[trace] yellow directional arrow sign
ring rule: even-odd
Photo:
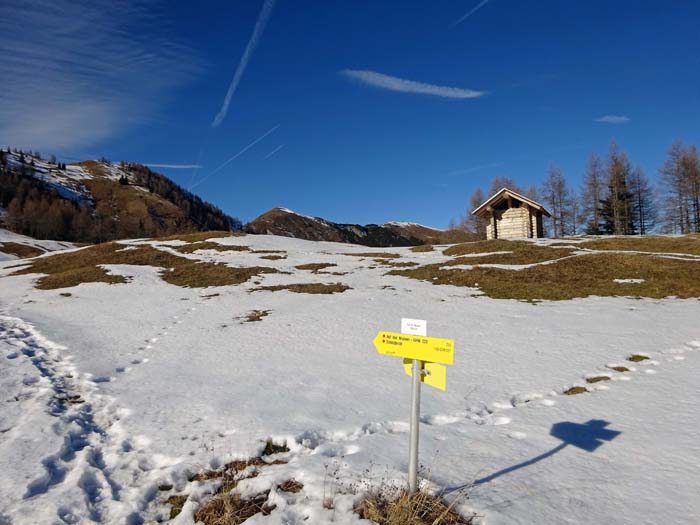
[[[454,361],[454,340],[403,334],[399,333],[380,331],[374,340],[374,344],[380,354],[437,363],[452,365]]]
[[[447,369],[445,366],[430,362],[423,362],[423,374],[420,379],[424,383],[446,392],[446,373]],[[406,374],[410,377],[412,376],[412,359],[404,359],[403,362]]]

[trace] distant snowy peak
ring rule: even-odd
[[[448,231],[446,230],[426,226],[418,223],[412,222],[391,221],[383,224],[382,226],[389,227],[416,228],[420,228],[432,230],[437,231]]]

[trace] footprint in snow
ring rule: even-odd
[[[517,431],[513,431],[506,434],[510,438],[518,440],[522,440],[527,438],[527,434],[523,432]]]

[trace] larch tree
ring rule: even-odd
[[[633,170],[630,180],[630,191],[633,198],[633,202],[632,206],[635,230],[642,235],[648,234],[655,226],[657,214],[653,187],[641,169],[638,167]]]
[[[629,162],[625,154],[620,149],[614,141],[611,145],[606,168],[607,182],[607,195],[601,202],[601,216],[603,233],[618,235],[629,235],[635,233],[633,211],[633,197],[628,187],[631,171]]]
[[[588,159],[581,196],[582,208],[582,212],[585,217],[585,234],[598,235],[602,233],[600,211],[604,189],[605,171],[603,162],[597,155],[593,154]]]
[[[569,199],[569,193],[565,179],[560,169],[555,166],[551,166],[548,171],[547,176],[542,187],[542,193],[544,201],[549,207],[551,214],[552,233],[554,237],[559,237],[564,236],[566,231],[565,220],[565,212]]]

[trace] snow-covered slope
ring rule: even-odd
[[[420,461],[429,469],[432,486],[455,493],[466,486],[470,499],[456,507],[463,513],[477,512],[484,523],[697,523],[700,518],[700,426],[695,415],[700,398],[697,370],[700,365],[700,301],[599,298],[533,304],[485,297],[475,290],[387,276],[385,267],[361,254],[366,248],[343,244],[253,235],[215,239],[219,244],[248,246],[250,251],[199,251],[185,256],[237,266],[270,266],[287,273],[265,274],[240,285],[203,289],[177,287],[164,282],[152,266],[111,265],[109,271],[130,277],[127,284],[92,283],[66,289],[40,290],[33,288],[34,275],[9,276],[8,263],[0,263],[0,392],[0,523],[146,523],[168,518],[167,496],[183,493],[189,499],[174,523],[193,523],[193,511],[216,482],[188,481],[192,474],[259,453],[268,437],[287,445],[291,451],[273,457],[289,461],[270,467],[237,488],[246,494],[272,488],[269,498],[277,507],[269,516],[257,515],[250,524],[363,524],[351,511],[353,486],[378,483],[385,478],[405,481],[410,387],[399,360],[377,354],[371,343],[378,330],[399,330],[401,316],[428,320],[428,335],[455,339],[456,364],[448,369],[448,392],[423,388]],[[277,291],[254,291],[261,286],[339,282],[352,288],[337,295],[314,295]],[[439,251],[415,253],[406,248],[383,250],[401,255],[394,262],[442,263],[450,259]],[[284,493],[274,487],[292,477],[305,485],[299,494]],[[336,264],[317,273],[295,267],[307,263]],[[590,391],[580,395],[562,395],[572,385],[585,385]],[[244,322],[252,310],[269,311],[260,322]],[[585,377],[608,375],[612,380],[587,385]],[[636,364],[626,360],[632,353],[650,357]],[[182,244],[180,240],[157,244],[164,251]],[[265,259],[271,250],[286,252],[276,260]],[[614,372],[608,367],[623,364],[629,372]],[[334,500],[334,509],[324,507],[324,498]]]
[[[14,260],[19,258],[14,252],[15,250],[14,245],[24,246],[39,252],[50,252],[74,248],[72,243],[47,240],[39,240],[26,236],[22,235],[0,228],[0,261]]]

